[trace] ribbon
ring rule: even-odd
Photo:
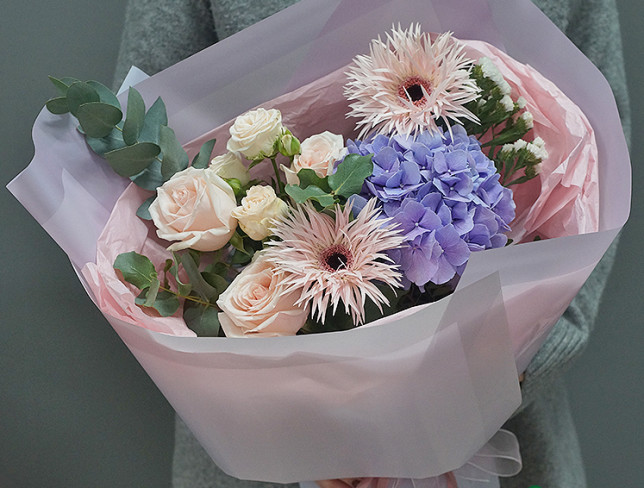
[[[500,488],[498,477],[508,477],[513,476],[520,472],[522,466],[518,440],[514,434],[502,428],[466,463],[456,470],[433,477],[420,479],[402,478],[365,478],[357,479],[352,482],[344,480],[356,488]],[[314,483],[300,483],[301,488],[320,488]]]

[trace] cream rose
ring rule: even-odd
[[[221,177],[206,169],[197,169],[190,167],[179,172],[157,189],[157,197],[150,206],[149,210],[160,238],[170,241],[179,241],[169,246],[168,250],[173,251],[189,248],[201,251],[213,251],[221,248],[228,242],[236,228],[237,222],[232,213],[236,206],[236,200],[232,189]]]
[[[222,327],[227,337],[277,336],[294,335],[304,324],[308,316],[308,308],[294,305],[301,294],[297,291],[285,293],[282,274],[276,271],[273,264],[264,259],[264,253],[258,252],[251,264],[244,269],[233,281],[216,302],[222,311],[218,316]]]
[[[273,155],[274,151],[274,144],[281,134],[283,129],[280,110],[273,109],[267,110],[260,108],[238,116],[230,129],[230,138],[227,144],[228,151],[241,153],[247,158],[253,160],[262,158]]]
[[[301,142],[301,153],[294,157],[291,168],[282,167],[288,183],[298,185],[299,181],[296,174],[302,169],[312,169],[319,177],[324,178],[333,172],[334,168],[334,162],[343,159],[347,152],[342,136],[327,131],[310,137]]]
[[[212,159],[209,168],[222,178],[234,178],[240,181],[241,185],[246,185],[249,181],[249,176],[248,171],[241,159],[236,153],[230,152],[216,157]]]
[[[274,189],[269,186],[265,186],[255,185],[249,189],[246,196],[242,199],[241,204],[232,212],[232,216],[237,219],[242,230],[252,239],[260,241],[271,234],[270,229],[272,225],[272,220],[285,214],[288,210],[288,206],[283,200],[276,196]]]

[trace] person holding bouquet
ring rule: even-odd
[[[523,403],[507,423],[507,428],[519,438],[524,467],[517,476],[501,480],[501,486],[505,488],[536,486],[585,488],[585,478],[580,451],[562,377],[565,367],[582,352],[594,325],[600,300],[612,263],[616,247],[614,243],[566,312],[552,330],[548,339],[521,377]],[[115,79],[116,86],[120,85],[130,67],[134,65],[151,75],[230,35],[296,2],[292,0],[186,0],[179,2],[167,0],[129,0]],[[582,3],[571,0],[535,0],[536,5],[597,65],[611,84],[617,100],[625,133],[629,136],[629,111],[617,10],[614,0],[600,0]],[[237,480],[226,475],[215,465],[181,420],[177,417],[173,470],[173,488],[251,487],[270,487],[279,485]],[[343,481],[324,482],[329,486],[351,486]]]

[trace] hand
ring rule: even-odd
[[[338,479],[326,480],[316,481],[316,484],[321,488],[353,488],[357,487],[361,480],[361,479],[358,478],[354,479],[344,479],[346,480]]]

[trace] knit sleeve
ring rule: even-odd
[[[136,66],[151,75],[174,64],[216,42],[217,38],[209,2],[205,0],[129,0],[127,5],[123,32],[117,62],[114,83],[116,87],[120,85],[132,65]]]
[[[616,239],[562,317],[555,325],[548,338],[528,367],[522,384],[523,402],[521,409],[542,393],[543,389],[553,379],[562,372],[567,365],[583,351],[595,324],[602,294],[614,260],[617,244]],[[630,137],[630,114],[618,15],[615,0],[584,0],[569,9],[567,20],[558,22],[567,35],[602,72],[609,82],[615,95],[624,131],[628,141]],[[547,14],[553,15],[551,4],[561,4],[566,2],[535,1]]]

